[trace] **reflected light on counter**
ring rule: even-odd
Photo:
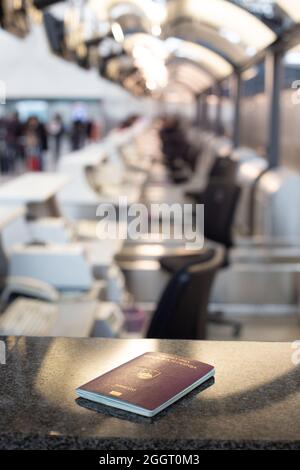
[[[158,340],[150,340],[146,343],[141,340],[120,340],[116,342],[112,341],[113,347],[107,349],[102,347],[101,342],[97,342],[93,339],[86,339],[86,348],[83,338],[81,343],[83,348],[79,357],[76,340],[73,342],[71,338],[67,339],[68,343],[66,348],[66,340],[59,338],[53,338],[43,359],[42,359],[39,371],[35,378],[35,390],[43,396],[46,400],[50,400],[58,407],[69,408],[74,409],[75,389],[82,384],[148,351],[154,351],[158,350]],[[51,380],[47,373],[50,370],[55,370],[55,380]],[[78,406],[78,413],[82,409]],[[59,382],[60,388],[56,387]],[[94,340],[94,347],[91,346]],[[69,394],[71,389],[73,393]]]

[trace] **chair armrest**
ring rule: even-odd
[[[167,272],[172,274],[178,271],[188,264],[196,262],[206,262],[210,260],[213,254],[213,248],[209,248],[193,252],[188,253],[185,251],[181,253],[169,256],[165,256],[160,259],[160,264],[162,269]]]

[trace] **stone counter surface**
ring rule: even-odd
[[[300,448],[300,365],[296,366],[291,361],[293,350],[290,343],[272,343],[142,340],[78,339],[9,337],[5,339],[7,352],[6,365],[0,365],[0,449],[99,449],[106,450],[119,449],[161,449],[168,450],[214,448]],[[213,364],[216,370],[215,382],[188,395],[153,419],[136,416],[119,410],[115,410],[80,399],[76,399],[75,388],[102,373],[146,351],[159,351],[184,356]]]

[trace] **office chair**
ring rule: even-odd
[[[232,228],[240,194],[240,188],[236,183],[219,180],[214,180],[207,185],[206,189],[203,193],[193,194],[195,202],[199,204],[204,204],[204,234],[205,238],[223,245],[226,251],[222,268],[229,266],[228,251],[233,245],[232,234]],[[212,323],[231,326],[233,329],[235,337],[239,336],[241,328],[241,323],[234,321],[226,320],[222,312],[215,312],[214,314],[210,314],[209,319]]]
[[[207,313],[207,309],[212,285],[218,268],[222,265],[224,252],[223,247],[217,246],[213,248],[206,248],[196,254],[192,252],[188,255],[186,251],[174,256],[163,257],[160,262],[162,268],[173,274],[162,295],[152,319],[146,337],[151,338],[176,339],[205,339],[206,335]]]
[[[236,210],[240,194],[240,187],[234,182],[213,181],[208,184],[204,192],[194,196],[197,204],[204,204],[204,237],[223,245],[227,249],[233,246],[232,233],[232,228]]]

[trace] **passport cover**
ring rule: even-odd
[[[153,416],[207,380],[214,375],[214,367],[208,364],[178,356],[154,352],[148,352],[100,376],[76,389],[77,394],[84,398],[104,404],[146,416]]]

